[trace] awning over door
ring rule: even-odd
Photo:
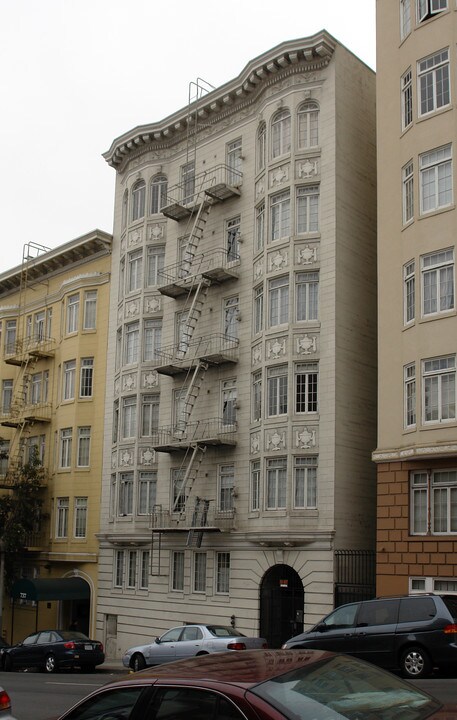
[[[80,577],[69,577],[71,578],[27,579],[22,579],[15,582],[12,589],[11,596],[13,599],[18,599],[38,601],[45,600],[65,600],[90,599],[90,589],[88,583]]]

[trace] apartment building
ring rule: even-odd
[[[32,453],[36,453],[46,471],[46,479],[41,490],[44,516],[36,531],[26,538],[26,550],[17,558],[14,591],[8,588],[3,598],[3,632],[9,641],[18,641],[37,628],[51,627],[68,628],[75,620],[82,631],[94,634],[98,567],[98,542],[95,535],[99,529],[106,355],[112,235],[96,230],[51,250],[32,243],[25,244],[22,265],[0,274],[0,431],[2,458],[0,462],[0,487],[2,493],[11,493],[17,478],[13,469],[28,462]]]
[[[456,350],[455,259],[456,225],[453,157],[457,138],[454,101],[457,95],[456,74],[457,8],[455,0],[384,0],[377,4],[377,55],[379,262],[379,436],[374,458],[378,467],[377,590],[381,594],[433,591],[457,592],[457,533]]]
[[[100,536],[98,632],[111,658],[172,626],[195,621],[231,624],[244,634],[262,634],[273,648],[323,615],[334,604],[336,552],[358,553],[374,548],[376,473],[370,457],[376,442],[376,285],[375,74],[324,30],[314,36],[283,43],[251,61],[236,78],[216,90],[200,79],[189,84],[189,104],[165,119],[132,129],[114,141],[103,157],[116,172],[113,256],[108,343],[104,465]],[[361,592],[361,576],[350,578]]]

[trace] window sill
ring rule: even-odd
[[[449,211],[455,210],[455,204],[454,202],[450,204],[442,207],[435,208],[429,211],[425,212],[420,211],[420,213],[416,220],[422,221]]]

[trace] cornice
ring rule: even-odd
[[[209,93],[189,107],[183,108],[159,122],[136,127],[113,141],[109,150],[102,155],[109,165],[121,171],[128,160],[143,152],[151,150],[163,150],[186,138],[190,113],[197,113],[197,123],[201,123],[199,129],[206,128],[211,124],[243,109],[280,76],[284,76],[300,69],[309,72],[320,69],[329,64],[338,41],[324,30],[315,35],[305,38],[286,42],[279,45],[248,63],[238,77]]]
[[[457,456],[457,443],[448,443],[446,444],[440,444],[425,446],[410,447],[398,449],[388,449],[384,450],[378,449],[372,453],[372,460],[376,463],[380,463],[419,460],[417,459],[444,458]]]

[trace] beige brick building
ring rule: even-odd
[[[377,590],[381,595],[414,591],[457,591],[456,497],[457,483],[455,246],[456,226],[453,154],[457,137],[454,101],[457,94],[456,73],[457,10],[455,0],[383,0],[377,4],[378,207],[379,349],[379,442],[374,456],[378,473]]]
[[[132,130],[117,138],[103,157],[117,171],[108,349],[98,611],[98,632],[111,656],[185,621],[233,622],[240,632],[265,635],[274,647],[333,607],[336,550],[367,550],[375,545],[375,470],[370,457],[376,442],[376,335],[375,74],[325,31],[314,36],[281,44],[250,62],[234,80],[215,90],[200,80],[189,85],[189,105],[164,119]]]

